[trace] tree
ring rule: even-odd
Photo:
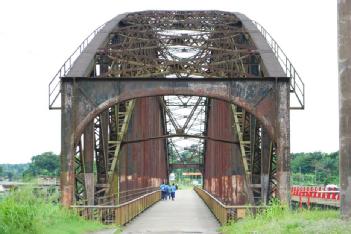
[[[11,172],[7,172],[6,174],[9,181],[12,181],[13,179],[14,174]]]
[[[39,155],[33,156],[30,163],[29,167],[24,173],[25,176],[36,176],[40,175],[45,176],[59,176],[60,166],[59,156],[51,152],[46,152]]]
[[[316,152],[312,152],[310,153],[298,153],[292,154],[291,167],[293,179],[294,183],[318,184],[338,183],[339,167],[339,153],[337,152],[330,153]],[[301,180],[302,176],[305,179]]]
[[[2,176],[3,170],[3,169],[0,165],[0,176]]]

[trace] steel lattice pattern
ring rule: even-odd
[[[129,14],[119,24],[118,28],[111,33],[108,45],[97,53],[97,62],[100,66],[96,74],[105,77],[230,77],[262,77],[260,70],[260,56],[247,33],[243,28],[242,23],[232,14],[221,12],[200,12],[146,12]]]

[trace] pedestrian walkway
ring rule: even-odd
[[[193,190],[180,190],[176,192],[176,197],[175,201],[168,200],[159,202],[154,205],[141,214],[124,227],[123,232],[124,234],[133,233],[160,233],[169,233],[173,234],[182,233],[204,233],[209,234],[218,233],[219,224],[213,215],[204,203]]]

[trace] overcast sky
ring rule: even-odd
[[[336,1],[304,0],[217,0],[213,1],[181,0],[115,1],[101,0],[97,1],[69,0],[1,0],[0,5],[0,58],[1,74],[0,97],[1,110],[0,121],[1,125],[0,163],[12,163],[29,162],[32,156],[47,151],[60,152],[60,111],[48,111],[48,83],[63,63],[88,34],[97,27],[120,13],[126,12],[155,9],[174,10],[210,10],[210,9],[240,12],[257,21],[269,31],[289,57],[306,84],[306,111],[291,111],[291,152],[312,151],[322,151],[329,152],[338,150],[338,94],[336,22]]]

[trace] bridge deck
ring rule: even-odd
[[[168,200],[159,202],[141,214],[125,227],[122,233],[198,233],[218,233],[219,224],[208,208],[193,190],[180,190],[176,192],[176,200],[172,201]]]

